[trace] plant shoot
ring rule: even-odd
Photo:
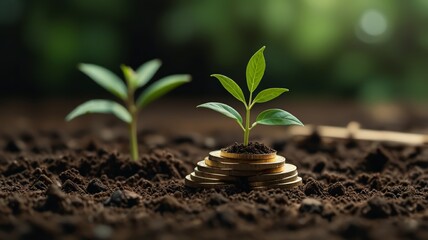
[[[122,70],[126,84],[116,75],[107,69],[93,64],[80,64],[79,69],[102,87],[116,96],[123,102],[123,105],[110,100],[90,100],[80,105],[67,115],[66,120],[69,121],[79,116],[90,113],[108,113],[114,115],[129,125],[130,155],[133,160],[138,160],[138,150],[137,129],[138,115],[139,111],[153,101],[161,97],[177,87],[190,81],[190,75],[171,75],[163,78],[152,84],[142,91],[138,98],[135,97],[136,90],[146,85],[155,74],[161,65],[161,60],[155,59],[142,64],[135,72],[131,67],[125,65],[121,65]]]
[[[236,82],[229,77],[219,74],[213,74],[210,76],[217,78],[225,89],[234,97],[241,102],[242,102],[245,108],[245,123],[242,117],[234,108],[223,103],[214,102],[210,102],[199,105],[197,107],[207,108],[218,112],[236,121],[244,133],[244,145],[247,146],[249,142],[250,131],[258,124],[265,125],[303,125],[301,121],[291,114],[281,109],[269,109],[262,112],[258,115],[254,123],[250,124],[251,116],[251,110],[256,103],[262,103],[270,101],[276,98],[289,90],[285,88],[270,88],[260,91],[253,99],[253,95],[259,84],[264,74],[266,66],[264,55],[265,45],[252,56],[247,65],[246,72],[246,80],[250,98],[246,99],[242,90]]]

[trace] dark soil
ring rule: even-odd
[[[273,153],[276,151],[275,150],[261,143],[255,142],[249,142],[249,143],[246,147],[244,144],[240,143],[235,143],[232,145],[222,149],[224,151],[229,152],[227,153],[247,154],[266,154]]]
[[[183,179],[208,152],[225,145],[234,139],[212,134],[208,136],[164,134],[145,130],[139,133],[141,158],[138,162],[131,162],[127,153],[126,129],[121,124],[96,123],[102,134],[94,138],[85,127],[66,132],[52,125],[53,130],[17,130],[7,134],[0,134],[0,239],[247,239],[428,239],[428,147],[415,147],[354,141],[327,141],[315,135],[305,139],[294,139],[268,142],[298,168],[304,182],[302,186],[289,190],[276,189],[260,191],[248,191],[236,188],[197,190],[184,187]]]

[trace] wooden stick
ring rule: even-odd
[[[350,122],[346,128],[341,127],[327,126],[320,126],[306,125],[306,127],[294,127],[290,128],[291,135],[296,136],[308,136],[315,131],[322,137],[328,138],[345,139],[354,139],[359,140],[372,141],[389,142],[398,143],[415,146],[428,144],[428,135],[411,133],[407,133],[390,131],[384,131],[361,129],[359,123],[355,122]]]

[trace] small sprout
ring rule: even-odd
[[[135,72],[130,66],[120,65],[127,85],[116,75],[112,72],[102,67],[91,64],[80,64],[79,69],[101,86],[123,101],[124,105],[108,100],[90,100],[76,107],[65,119],[69,121],[79,116],[90,113],[109,113],[114,115],[123,121],[129,124],[130,149],[130,153],[133,160],[138,160],[138,154],[137,125],[138,114],[139,110],[146,106],[153,101],[161,97],[177,87],[190,81],[191,75],[173,75],[162,78],[145,89],[135,101],[135,91],[147,84],[161,66],[161,60],[155,59],[142,64]]]
[[[291,114],[281,109],[269,109],[262,112],[258,115],[255,122],[250,125],[251,110],[256,103],[262,103],[270,101],[276,98],[285,92],[290,91],[285,88],[269,88],[259,92],[253,100],[253,93],[257,88],[264,74],[266,65],[263,53],[265,49],[264,46],[254,54],[249,61],[246,70],[246,79],[249,92],[249,96],[248,103],[242,90],[235,81],[226,76],[218,74],[213,74],[210,76],[217,78],[221,84],[231,95],[244,104],[246,110],[245,121],[244,125],[242,116],[233,108],[223,103],[211,102],[196,106],[211,109],[235,120],[244,132],[244,145],[247,146],[249,142],[250,131],[258,124],[265,125],[303,125],[301,121]]]

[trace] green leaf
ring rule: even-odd
[[[253,102],[256,103],[261,103],[269,101],[274,99],[281,95],[283,93],[289,91],[288,89],[284,88],[270,88],[264,90],[259,93],[258,93]]]
[[[204,107],[202,108],[207,108],[218,112],[228,117],[236,120],[241,127],[243,127],[242,124],[243,121],[241,115],[233,108],[225,104],[216,102],[209,102],[197,106],[197,108]]]
[[[262,112],[257,116],[255,124],[270,125],[298,125],[303,126],[303,123],[294,116],[291,114],[283,110],[279,109],[269,109]]]
[[[149,82],[160,67],[162,63],[161,62],[159,59],[153,59],[143,64],[138,68],[136,72],[137,76],[136,83],[136,87],[141,87],[148,83]]]
[[[265,60],[263,53],[264,49],[265,51],[265,46],[264,46],[260,49],[252,56],[247,65],[246,72],[246,76],[247,84],[248,88],[251,93],[257,88],[264,74],[266,65]]]
[[[232,95],[237,99],[245,104],[246,104],[245,98],[242,90],[237,83],[228,77],[220,74],[212,74],[211,76],[217,78],[225,89]]]
[[[135,89],[136,85],[136,74],[132,68],[123,64],[122,63],[121,68],[123,73],[126,81],[127,81],[128,85],[131,89]]]
[[[185,83],[190,82],[192,76],[188,75],[172,75],[163,78],[159,80],[151,85],[146,89],[142,93],[139,97],[137,101],[137,106],[141,108],[146,106],[149,103],[157,99],[166,94],[172,90]]]
[[[130,123],[132,119],[131,116],[125,107],[115,102],[108,100],[91,100],[82,104],[75,108],[72,112],[67,115],[66,120],[69,121],[79,116],[84,115],[90,113],[110,113],[115,115],[120,119],[125,122]]]
[[[92,64],[79,64],[79,69],[88,76],[101,86],[110,92],[125,101],[127,97],[127,89],[123,81],[116,75],[112,72],[107,69],[103,68],[103,67]]]

